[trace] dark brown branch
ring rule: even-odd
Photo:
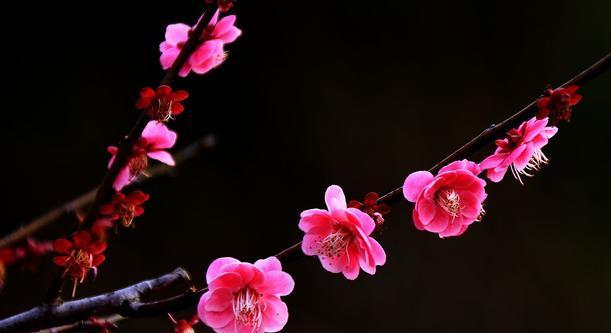
[[[453,161],[465,158],[498,139],[504,137],[505,133],[522,122],[534,116],[537,111],[536,103],[539,98],[544,97],[541,95],[521,110],[497,125],[492,125],[467,143],[446,157],[428,170],[432,173],[435,173],[445,165]],[[561,87],[572,85],[584,86],[592,80],[610,69],[611,65],[611,53],[608,54],[584,71],[569,80],[560,86]],[[385,203],[390,204],[394,203],[402,198],[402,187],[399,187],[394,190],[382,196],[378,199],[378,203]]]
[[[133,313],[132,307],[141,305],[141,299],[157,291],[180,285],[184,286],[189,284],[191,280],[189,274],[183,268],[178,268],[173,272],[154,279],[149,280],[109,293],[83,299],[66,302],[55,306],[43,305],[0,321],[0,332],[27,332],[69,324],[88,319],[92,316],[117,314],[121,315],[125,313],[129,314]]]
[[[202,294],[206,292],[207,288],[197,290],[188,290],[180,295],[153,302],[143,303],[136,299],[129,299],[121,306],[108,306],[108,300],[116,293],[120,291],[85,299],[65,303],[55,306],[47,306],[39,307],[0,321],[0,333],[7,332],[23,332],[23,327],[31,327],[37,329],[72,323],[86,319],[94,313],[109,314],[117,314],[127,317],[150,317],[195,307]],[[442,166],[453,160],[463,158],[490,143],[495,139],[503,136],[507,130],[516,125],[521,121],[533,116],[536,111],[535,106],[536,100],[529,105],[498,125],[492,126],[428,170],[435,172]],[[598,62],[563,85],[575,84],[582,86],[606,71],[611,67],[611,53]],[[297,243],[275,255],[285,264],[292,259],[300,256],[301,243]],[[386,194],[380,198],[378,202],[392,203],[397,202],[403,189],[399,188]],[[101,306],[91,306],[91,301],[100,302]],[[72,322],[65,318],[66,312],[70,313]],[[57,316],[53,315],[58,313],[63,315],[62,320],[58,320]],[[72,305],[70,312],[65,308],[68,304]],[[133,288],[129,287],[122,290]]]
[[[59,220],[65,216],[76,212],[92,202],[97,192],[97,188],[95,188],[57,207],[38,217],[1,239],[0,240],[0,248],[7,247],[12,245],[24,239],[39,230]],[[190,144],[174,155],[176,166],[181,165],[195,157],[204,150],[210,149],[216,144],[214,135],[210,134],[199,139]],[[175,168],[164,164],[158,164],[147,171],[147,176],[138,176],[129,186],[144,183],[155,178],[171,174]]]
[[[94,199],[87,212],[81,225],[81,227],[86,229],[90,228],[96,219],[100,206],[109,200],[114,192],[113,188],[113,184],[121,169],[128,164],[133,147],[139,139],[142,132],[146,125],[148,120],[145,110],[143,110],[129,133],[122,142],[119,143],[118,150],[113,163],[108,170],[103,179],[98,189]],[[170,86],[180,70],[193,52],[201,42],[201,37],[205,30],[215,11],[216,7],[212,5],[207,5],[203,15],[191,32],[189,38],[185,43],[173,65],[168,69],[160,84]],[[60,299],[63,287],[63,278],[59,269],[43,299],[44,303],[49,304],[56,303]]]

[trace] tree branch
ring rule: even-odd
[[[179,285],[187,285],[191,282],[190,275],[183,268],[178,268],[173,272],[151,280],[144,281],[116,291],[92,297],[67,302],[57,305],[43,305],[0,321],[0,332],[29,332],[50,327],[70,324],[87,319],[95,315],[130,314],[134,312],[133,307],[140,307],[142,298],[156,291]]]
[[[43,228],[59,220],[66,215],[76,212],[93,201],[97,192],[97,188],[95,188],[57,207],[38,217],[6,236],[0,239],[0,248],[8,247],[22,240]],[[211,148],[216,145],[216,140],[214,134],[209,134],[193,142],[174,155],[176,166],[182,165],[196,156],[203,151]],[[160,163],[150,168],[147,172],[148,176],[138,176],[129,186],[145,183],[155,178],[171,174],[176,168]]]

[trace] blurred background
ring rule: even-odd
[[[301,210],[324,206],[323,195],[328,184],[341,184],[349,198],[360,198],[369,191],[385,192],[399,186],[410,172],[428,168],[489,125],[502,120],[533,100],[549,83],[557,86],[611,51],[611,1],[420,2],[392,1],[241,1],[235,9],[243,36],[227,48],[230,54],[224,65],[204,76],[192,75],[174,86],[191,92],[184,115],[170,125],[180,133],[177,149],[206,134],[215,133],[219,145],[176,170],[175,176],[156,179],[142,188],[152,195],[136,228],[114,236],[96,281],[80,287],[78,297],[116,289],[184,266],[201,285],[207,264],[219,256],[232,256],[248,261],[268,256],[298,241],[303,234],[296,227]],[[611,331],[611,248],[609,156],[611,109],[611,72],[581,90],[584,97],[569,125],[563,127],[545,150],[552,162],[523,186],[509,176],[502,184],[489,184],[486,218],[461,237],[446,239],[413,228],[410,203],[395,205],[380,239],[389,259],[374,277],[363,274],[354,283],[323,270],[315,258],[302,259],[285,267],[295,277],[297,288],[287,299],[291,316],[284,332],[598,332]],[[12,2],[0,12],[3,120],[0,137],[3,143],[1,224],[3,234],[100,183],[109,157],[104,149],[126,133],[138,114],[132,107],[142,86],[156,85],[163,74],[158,63],[159,49],[167,23],[195,23],[204,1],[60,1]],[[46,259],[35,274],[9,268],[6,287],[0,294],[0,313],[2,317],[37,305],[55,269]],[[119,332],[168,332],[172,328],[167,318],[130,320],[122,323]],[[71,229],[75,218],[68,218],[36,236],[53,239]],[[479,162],[491,147],[472,158]]]

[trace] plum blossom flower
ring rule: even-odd
[[[97,267],[105,261],[105,257],[102,253],[106,250],[107,244],[102,241],[93,241],[92,236],[89,231],[80,231],[72,236],[72,242],[66,239],[57,239],[54,243],[54,248],[60,255],[54,257],[53,260],[55,264],[64,268],[63,276],[68,277],[73,280],[73,297],[75,292],[77,284],[84,282],[86,276],[89,271],[93,271],[94,275],[97,275]]]
[[[120,220],[122,226],[127,228],[128,227],[133,226],[133,221],[135,217],[140,217],[144,212],[144,208],[140,206],[149,199],[149,195],[141,191],[134,191],[127,195],[120,192],[115,193],[110,203],[103,204],[100,208],[100,214],[108,216],[112,221]]]
[[[148,86],[140,90],[140,97],[135,104],[136,110],[145,110],[148,117],[159,122],[166,122],[171,119],[180,114],[184,111],[184,106],[180,103],[187,99],[189,95],[186,91],[180,90],[172,91],[172,88],[166,85],[163,85],[154,90]]]
[[[226,57],[223,45],[234,42],[240,35],[242,31],[235,26],[236,15],[229,15],[218,20],[219,15],[219,11],[217,10],[200,38],[201,43],[197,47],[179,71],[179,75],[183,77],[187,76],[191,70],[198,74],[203,74],[216,67],[222,63]],[[171,67],[177,58],[188,39],[193,32],[193,28],[188,25],[181,23],[176,24],[171,24],[167,26],[165,36],[166,40],[160,44],[161,55],[160,60],[163,69],[167,69]]]
[[[572,107],[578,104],[583,97],[575,92],[580,88],[576,85],[571,85],[564,88],[553,89],[549,88],[545,91],[544,96],[539,99],[536,104],[539,109],[537,115],[537,119],[549,118],[554,126],[561,121],[569,121],[572,115]]]
[[[327,188],[325,195],[325,200],[328,210],[316,209],[311,209],[301,212],[299,227],[305,233],[302,244],[302,251],[308,256],[318,256],[321,263],[326,270],[333,273],[342,273],[347,279],[352,280],[357,278],[361,269],[372,276],[376,271],[376,266],[385,265],[386,255],[382,247],[374,238],[370,237],[376,226],[371,216],[356,208],[347,207],[345,196],[340,186],[332,185]]]
[[[294,281],[288,273],[282,271],[281,262],[275,257],[259,260],[253,264],[241,262],[233,258],[225,257],[214,260],[208,268],[206,275],[208,290],[201,298],[198,307],[198,315],[202,322],[218,333],[248,333],[278,332],[286,325],[288,318],[288,307],[279,297],[289,295],[294,287]]]
[[[384,222],[383,216],[390,213],[390,207],[386,204],[377,204],[377,200],[379,199],[379,195],[375,192],[370,192],[365,195],[362,203],[357,200],[352,200],[348,202],[347,206],[350,208],[355,208],[360,210],[366,213],[373,218],[377,226],[381,226]]]
[[[154,159],[171,166],[176,165],[170,153],[165,150],[173,147],[176,141],[177,136],[176,132],[170,130],[163,124],[156,121],[150,121],[144,129],[138,142],[133,146],[129,161],[120,171],[113,184],[114,189],[119,191],[133,180],[137,176],[144,172],[148,166],[148,158]],[[107,150],[112,156],[109,162],[109,168],[110,168],[119,149],[115,146],[110,146]]]
[[[487,170],[487,177],[494,182],[498,182],[502,180],[508,169],[510,169],[514,177],[523,185],[521,175],[532,176],[531,172],[539,170],[542,165],[548,163],[548,159],[541,149],[548,143],[548,139],[554,136],[558,130],[556,127],[547,126],[548,122],[548,118],[537,120],[536,116],[529,120],[521,124],[517,129],[513,129],[509,131],[504,139],[496,141],[497,148],[493,154],[482,161],[478,166],[483,170]]]
[[[412,216],[416,229],[424,230],[438,234],[440,238],[462,235],[473,222],[481,220],[483,213],[482,204],[487,195],[485,189],[486,182],[477,176],[481,171],[476,163],[466,160],[453,162],[440,169],[436,177],[427,171],[420,171],[410,174],[405,181],[403,188],[404,197],[415,204]]]

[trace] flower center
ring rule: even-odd
[[[510,167],[512,174],[520,183],[520,184],[524,185],[524,184],[520,175],[524,175],[528,177],[532,177],[533,176],[532,172],[540,170],[541,166],[548,163],[550,161],[540,149],[535,151],[534,151],[532,156],[527,165],[521,170],[517,169],[513,162]]]
[[[263,312],[265,311],[265,306],[261,299],[262,295],[249,287],[245,287],[237,292],[234,296],[233,305],[233,311],[237,321],[244,326],[248,326],[252,328],[252,332],[258,331],[261,325]]]
[[[131,177],[135,177],[139,175],[145,171],[148,167],[148,159],[145,153],[136,153],[130,160],[128,164],[129,170],[130,168],[130,173]]]
[[[435,202],[447,213],[454,218],[460,216],[460,212],[461,208],[460,203],[460,197],[458,193],[452,188],[448,187],[441,187],[435,194]]]
[[[93,255],[87,251],[80,249],[74,249],[70,254],[70,259],[71,263],[67,269],[67,273],[74,278],[79,280],[82,282],[84,279],[88,270],[92,268]]]
[[[121,217],[121,222],[124,227],[129,227],[132,225],[134,218],[135,212],[135,208],[136,206],[130,203],[122,202],[119,207],[118,212],[118,213]]]
[[[322,240],[320,241],[322,245],[319,250],[319,252],[323,259],[327,258],[330,259],[337,258],[342,254],[347,252],[349,246],[354,239],[353,235],[350,231],[343,227],[340,227],[332,233],[328,235]]]
[[[147,115],[152,118],[160,122],[164,122],[169,121],[172,117],[172,111],[171,113],[173,103],[173,99],[168,96],[163,96],[157,98],[147,109]]]

